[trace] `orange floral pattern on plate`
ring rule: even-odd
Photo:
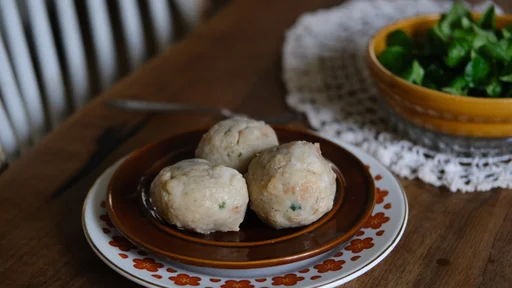
[[[375,180],[378,181],[382,179],[382,177],[380,174],[375,176]]]
[[[176,273],[177,271],[175,269],[171,268],[167,268],[166,271],[170,273]]]
[[[154,259],[150,258],[139,259],[135,258],[137,259],[133,259],[135,269],[136,268],[142,270],[146,270],[150,272],[157,272],[159,268],[163,268],[165,266],[162,264],[157,262],[156,263]]]
[[[327,260],[326,260],[322,263],[315,265],[314,268],[318,270],[316,271],[319,273],[325,273],[331,271],[338,271],[342,269],[343,268],[342,265],[346,263],[344,260],[339,260],[337,261],[333,259],[329,259]]]
[[[111,239],[113,240],[109,242],[109,245],[116,247],[120,250],[126,252],[131,251],[129,250],[134,249],[136,248],[134,244],[129,241],[125,238],[121,236],[115,236]]]
[[[254,287],[249,280],[242,280],[238,281],[234,280],[228,280],[220,287],[223,288],[254,288]]]
[[[199,277],[194,276],[190,276],[186,274],[179,274],[176,276],[169,277],[169,280],[173,281],[175,285],[182,286],[199,286],[200,284],[201,278]]]
[[[272,285],[277,286],[282,286],[280,285],[289,286],[293,286],[297,284],[299,282],[304,280],[304,277],[299,277],[295,274],[285,274],[287,275],[274,277],[272,279],[273,282]]]
[[[106,225],[112,228],[115,228],[111,221],[110,216],[109,218],[108,214],[103,214],[98,218],[104,222],[105,222]]]
[[[364,225],[364,228],[378,229],[381,228],[382,224],[387,223],[390,219],[389,217],[385,216],[386,215],[382,212],[379,212],[372,216],[370,216]]]
[[[384,202],[384,198],[390,193],[386,190],[381,190],[380,188],[376,188],[376,204],[380,204]]]
[[[359,253],[364,250],[367,249],[371,248],[375,245],[374,244],[373,242],[372,244],[373,238],[369,237],[368,238],[362,239],[355,239],[351,241],[349,245],[345,247],[345,250],[350,251],[354,253]]]

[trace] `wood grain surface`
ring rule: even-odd
[[[186,102],[228,107],[257,116],[275,115],[287,109],[283,97],[285,90],[281,79],[280,54],[284,32],[303,12],[336,4],[343,1],[311,0],[236,0],[189,36],[94,100],[3,173],[0,178],[0,287],[137,287],[104,264],[93,252],[87,244],[81,228],[81,208],[88,189],[105,168],[127,153],[143,145],[167,136],[213,123],[219,119],[197,115],[161,115],[151,116],[108,109],[103,105],[106,99],[119,97]],[[498,190],[487,193],[453,193],[415,181],[401,180],[409,199],[410,213],[407,229],[401,241],[389,256],[369,272],[342,287],[510,287],[512,282],[512,191]],[[508,9],[512,6],[508,0],[497,1]]]

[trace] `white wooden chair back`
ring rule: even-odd
[[[8,159],[12,160],[41,139],[49,131],[58,126],[60,122],[87,102],[91,96],[110,86],[123,73],[128,72],[138,67],[151,54],[160,52],[174,39],[173,16],[179,14],[181,19],[185,20],[186,27],[192,27],[198,22],[201,6],[199,0],[152,0],[0,0],[0,151],[2,147]],[[119,51],[124,51],[127,71],[120,71]],[[148,47],[154,47],[151,52]]]

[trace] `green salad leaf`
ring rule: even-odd
[[[489,42],[487,38],[483,36],[475,36],[475,38],[473,38],[472,47],[472,49],[476,51],[477,50],[482,46],[487,43]]]
[[[489,62],[480,56],[477,56],[470,61],[467,65],[464,71],[464,76],[470,87],[479,87],[487,82],[490,75],[491,70],[491,66]]]
[[[512,37],[512,24],[510,24],[506,25],[503,29],[502,27],[502,34],[504,39],[511,39]]]
[[[466,29],[471,28],[474,22],[470,15],[469,15],[462,17],[461,22],[462,28]]]
[[[386,44],[388,47],[393,46],[398,46],[403,48],[407,51],[412,51],[414,46],[414,42],[413,41],[404,31],[400,30],[396,30],[388,35],[387,39]]]
[[[444,36],[440,30],[438,23],[434,28],[429,29],[427,33],[427,37],[425,45],[425,49],[427,54],[437,55],[441,55],[444,54],[445,48],[445,43],[447,42],[447,38]]]
[[[510,61],[510,57],[505,50],[503,50],[501,46],[497,43],[486,43],[481,46],[477,49],[478,54],[483,56],[484,57],[489,61],[493,61],[493,59],[500,61],[503,63],[508,63],[506,62]]]
[[[472,26],[473,30],[477,37],[480,37],[484,39],[488,42],[497,42],[498,40],[497,36],[491,31],[489,31],[482,29],[476,25],[474,23]]]
[[[462,2],[456,2],[448,13],[444,15],[439,23],[440,30],[443,34],[447,36],[451,34],[453,29],[457,27],[462,27],[462,22],[461,24],[462,19],[466,17],[470,17],[470,13],[466,7]]]
[[[457,76],[450,84],[450,85],[441,89],[442,91],[455,95],[467,95],[468,90],[468,86],[467,82],[463,76]]]
[[[454,68],[470,57],[471,45],[467,42],[463,40],[454,40],[448,47],[447,52],[448,54],[444,57],[444,61],[448,67]]]
[[[392,31],[386,38],[387,48],[377,57],[381,64],[392,73],[413,84],[455,95],[466,96],[495,98],[500,97],[512,97],[512,24],[504,26],[497,25],[495,7],[491,4],[478,20],[474,20],[470,12],[462,2],[456,2],[448,12],[442,15],[439,21],[426,31],[426,35],[421,33],[415,33],[413,38],[403,30]]]
[[[504,39],[500,40],[499,45],[505,52],[506,53],[508,57],[512,59],[512,38],[508,39]]]
[[[465,41],[471,43],[475,40],[476,36],[476,35],[472,29],[460,29],[453,31],[453,32],[451,36],[453,40],[460,40]]]
[[[501,75],[499,78],[502,82],[511,83],[512,83],[512,63],[508,63],[504,68],[501,73]]]
[[[492,30],[496,29],[496,24],[495,9],[493,5],[490,5],[486,10],[478,22],[478,26],[483,29],[487,29]]]
[[[433,62],[428,65],[425,69],[425,74],[424,78],[429,82],[430,82],[436,85],[435,86],[439,87],[443,86],[447,83],[447,79],[449,78],[447,70],[445,69],[443,65],[439,63]]]
[[[406,71],[402,77],[403,78],[409,82],[414,83],[412,84],[422,85],[423,80],[425,72],[418,60],[414,60],[412,63],[411,67]]]
[[[509,75],[505,75],[498,78],[503,82],[512,83],[512,74],[507,74]]]
[[[409,52],[402,47],[398,46],[390,46],[383,51],[378,57],[378,59],[383,66],[391,72],[398,75],[402,73],[409,65],[411,56]]]
[[[495,98],[500,97],[503,89],[503,85],[497,79],[493,79],[486,87],[485,89],[489,97]]]

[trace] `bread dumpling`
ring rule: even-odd
[[[242,175],[234,169],[214,164],[202,159],[189,159],[177,163],[162,170],[153,181],[150,189],[151,201],[158,214],[168,222],[182,228],[204,234],[216,231],[239,231],[239,225],[243,221],[249,200],[246,182]]]
[[[336,175],[333,171],[330,163],[323,158],[319,145],[303,141],[297,141],[270,148],[260,153],[250,164],[246,178],[251,201],[250,207],[259,217],[263,221],[269,225],[279,229],[282,228],[297,227],[311,224],[332,209],[336,191]]]
[[[278,145],[278,139],[273,129],[268,125],[263,122],[245,118],[233,118],[221,121],[212,127],[202,138],[196,150],[195,157],[205,159],[216,165],[223,165],[237,170],[242,173],[245,173],[250,162],[254,158],[255,154],[267,148]]]

